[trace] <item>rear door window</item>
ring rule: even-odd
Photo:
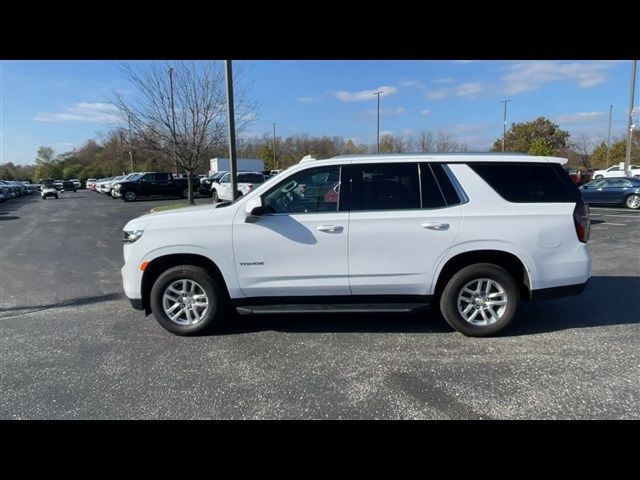
[[[417,163],[375,163],[371,164],[352,164],[351,211],[366,211],[421,209],[421,205],[419,175]]]

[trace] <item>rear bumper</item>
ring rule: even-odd
[[[568,285],[535,290],[532,291],[531,298],[532,301],[548,300],[553,299],[580,294],[584,292],[588,283],[588,279],[586,282],[579,284]]]

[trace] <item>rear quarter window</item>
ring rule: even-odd
[[[473,170],[495,190],[501,197],[510,202],[519,203],[572,203],[578,201],[581,197],[579,190],[559,164],[496,163],[469,163],[468,166]]]

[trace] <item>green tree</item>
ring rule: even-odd
[[[542,116],[533,121],[522,123],[513,123],[505,136],[505,151],[512,152],[530,152],[533,142],[537,139],[544,139],[551,148],[553,152],[560,149],[566,148],[568,145],[569,132],[561,129],[557,125]],[[492,151],[501,151],[502,147],[502,139],[500,138],[493,143]]]
[[[37,151],[36,158],[36,163],[38,167],[37,174],[42,176],[39,178],[54,178],[57,172],[56,165],[55,152],[51,147],[45,146],[40,146]]]
[[[552,156],[554,153],[554,149],[550,142],[544,138],[536,138],[532,143],[528,153],[532,155],[539,156]]]

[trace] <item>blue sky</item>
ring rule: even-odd
[[[242,68],[251,86],[250,94],[260,105],[256,119],[243,135],[250,136],[272,133],[272,124],[277,123],[277,136],[305,133],[313,135],[340,135],[357,143],[374,144],[376,137],[376,98],[372,93],[381,89],[381,132],[407,136],[422,129],[447,132],[474,150],[486,150],[502,133],[503,104],[499,100],[509,98],[507,123],[529,121],[541,115],[549,118],[575,135],[586,134],[595,142],[607,139],[609,105],[613,104],[613,137],[623,135],[626,129],[631,69],[631,61],[588,62],[583,61],[236,61],[233,66]],[[1,121],[0,162],[32,163],[39,145],[50,145],[58,153],[69,151],[115,126],[117,119],[109,100],[115,90],[131,92],[131,87],[119,72],[119,63],[111,61],[1,61],[0,65]],[[636,106],[640,100],[636,91]]]

